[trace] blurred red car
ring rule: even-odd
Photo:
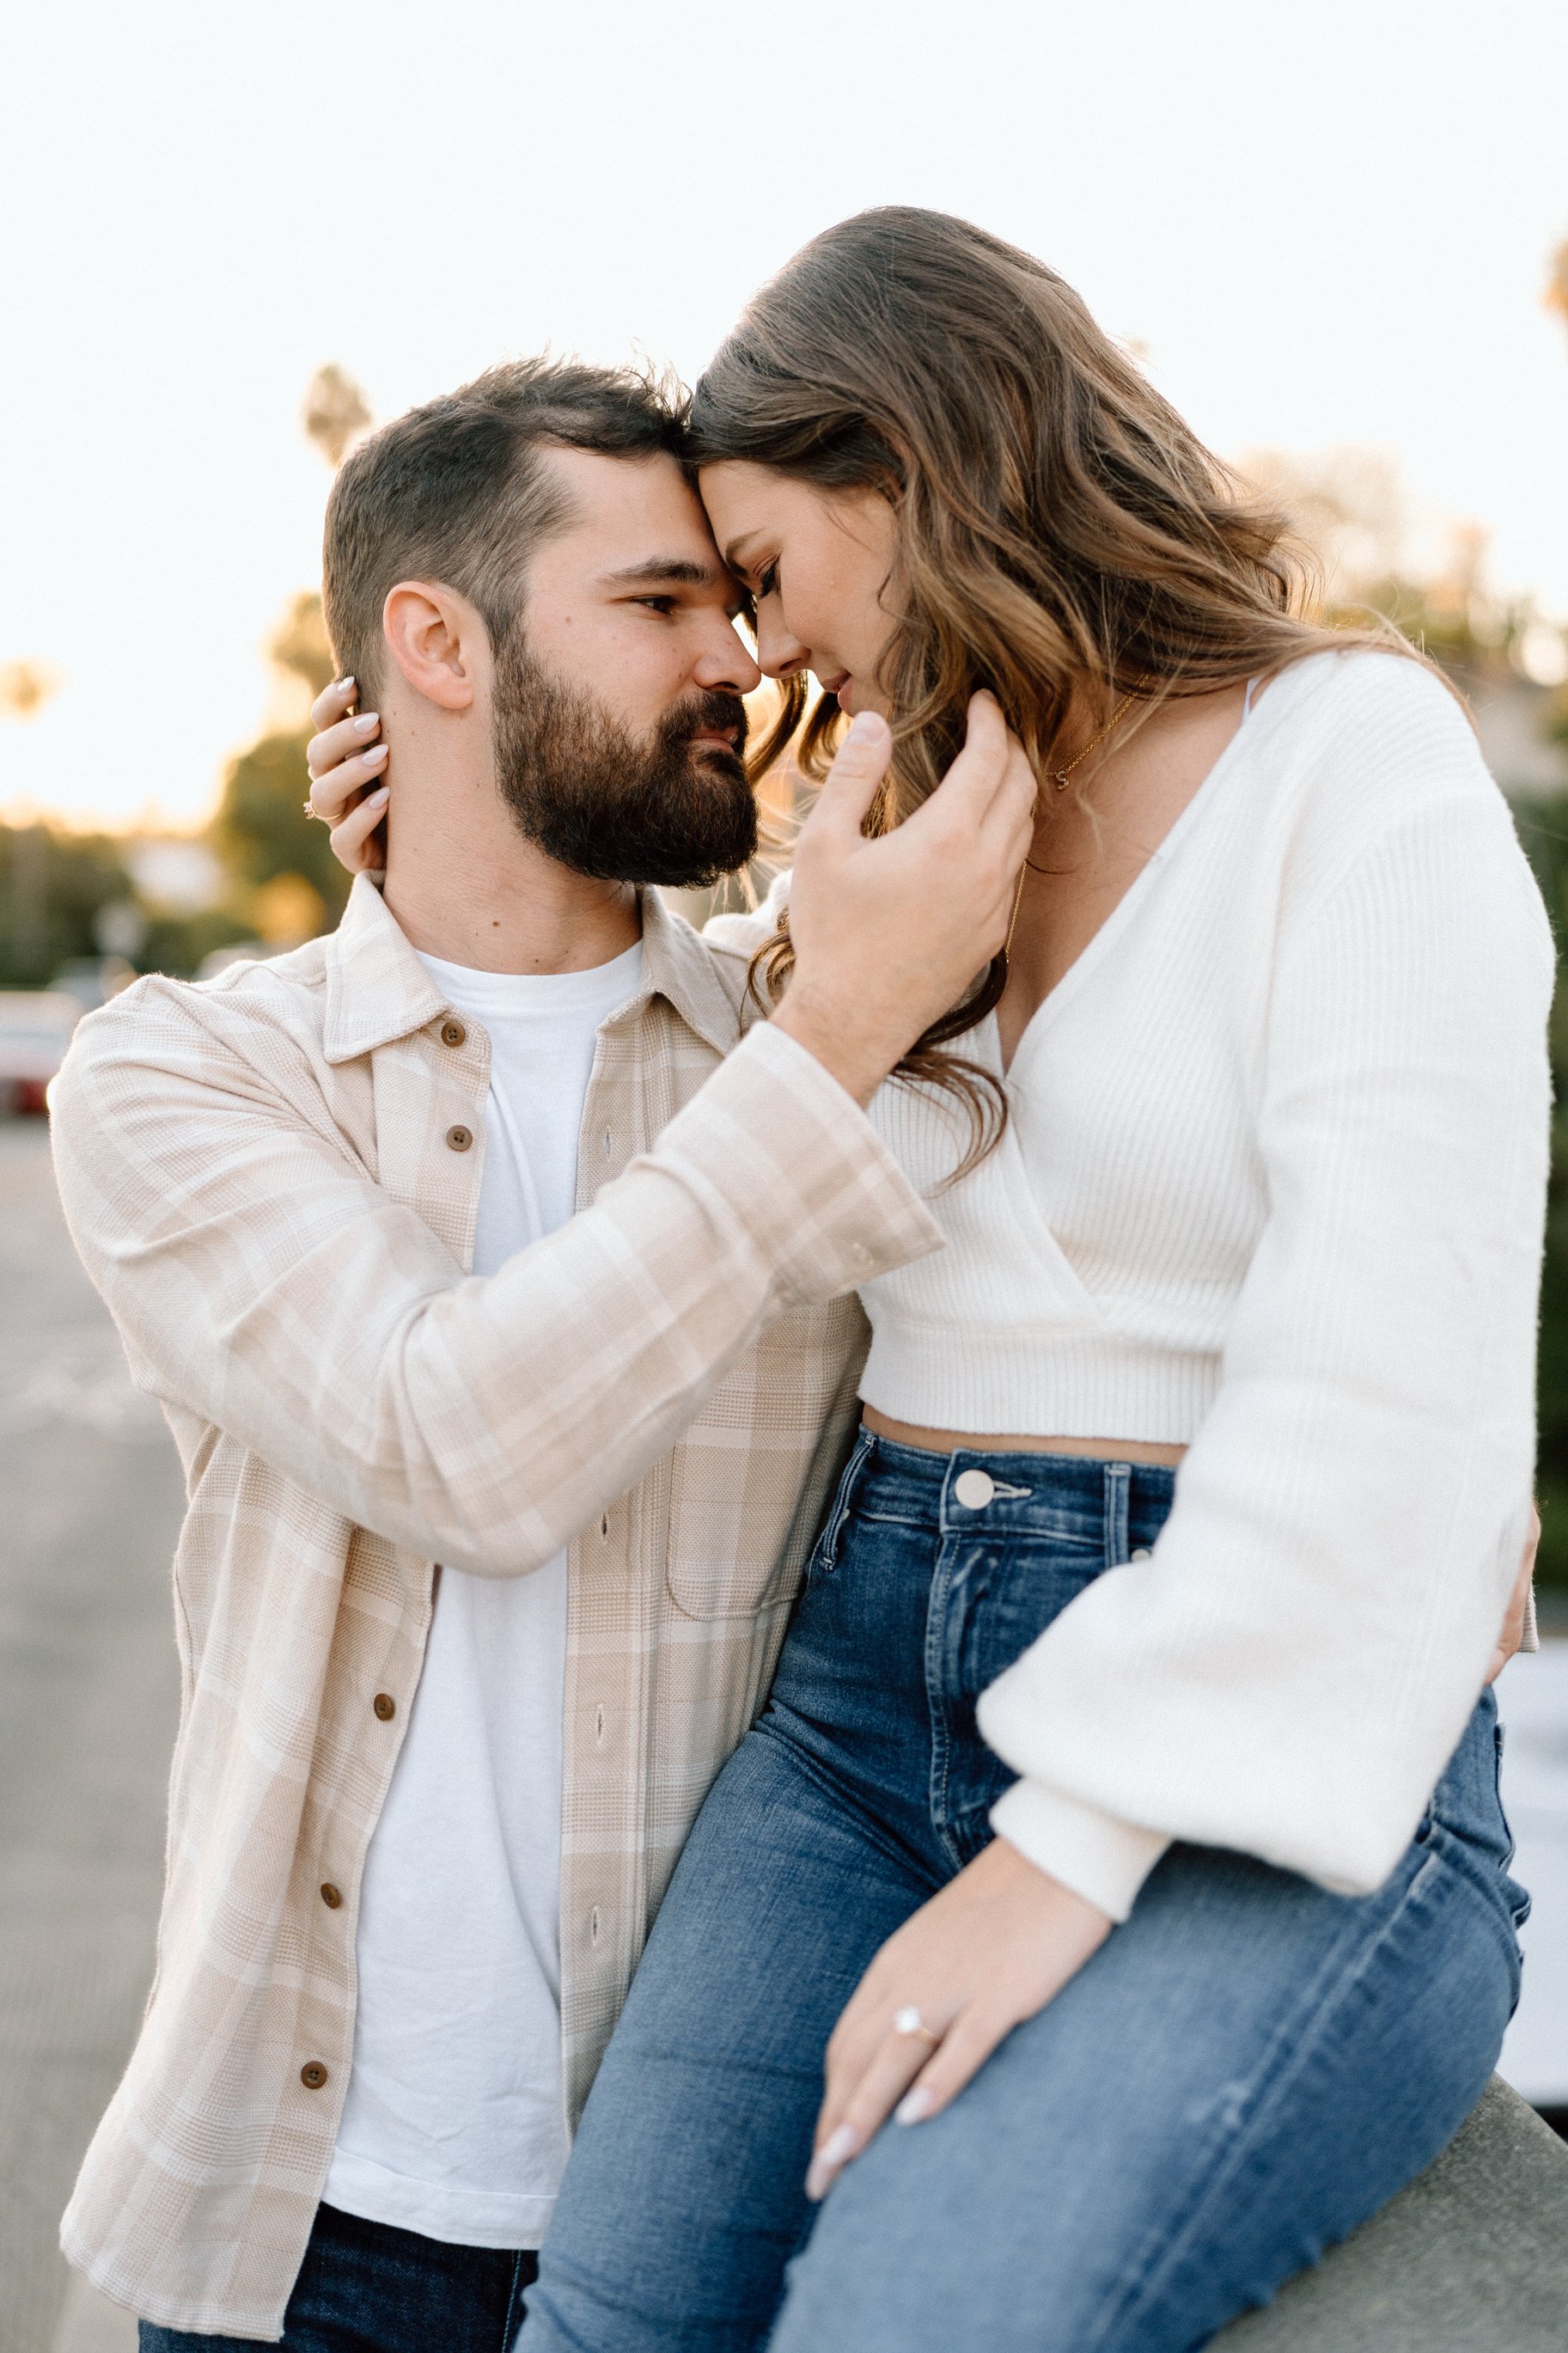
[[[43,1114],[47,1110],[47,1089],[60,1065],[82,1007],[76,998],[59,990],[34,992],[0,990],[0,1112]]]

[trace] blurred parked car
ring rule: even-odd
[[[47,1109],[47,1088],[58,1070],[82,1008],[76,997],[63,991],[26,992],[0,990],[0,1112],[43,1114]]]
[[[122,955],[104,955],[69,959],[58,967],[50,985],[52,993],[65,993],[75,998],[81,1010],[94,1010],[132,983],[137,977],[135,968]]]
[[[216,976],[234,964],[243,961],[265,961],[280,952],[258,940],[245,940],[232,943],[211,952],[203,958],[194,977],[200,983]]]

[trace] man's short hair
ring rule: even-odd
[[[566,520],[567,505],[539,463],[542,450],[563,446],[627,459],[683,454],[684,396],[670,378],[540,357],[496,366],[458,390],[405,413],[360,444],[342,465],[328,502],[323,546],[323,606],[339,673],[354,675],[364,696],[377,692],[382,675],[384,601],[402,578],[429,579],[458,591],[479,609],[494,646],[500,643],[516,623],[523,601],[526,563],[542,541]]]

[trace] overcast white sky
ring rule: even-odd
[[[1568,337],[1540,304],[1548,253],[1568,232],[1568,8],[1562,0],[1254,0],[799,1],[787,7],[535,0],[57,0],[10,16],[1,100],[0,660],[37,657],[66,673],[66,688],[35,723],[0,725],[0,808],[31,803],[123,824],[153,805],[182,824],[209,809],[223,757],[256,730],[268,697],[259,642],[291,591],[314,583],[326,471],[296,423],[304,383],[329,358],[355,373],[382,417],[544,341],[611,358],[638,343],[694,373],[754,285],[820,227],[870,203],[906,200],[955,209],[1036,251],[1079,285],[1108,329],[1142,340],[1159,384],[1219,450],[1361,442],[1394,449],[1421,497],[1492,530],[1494,575],[1568,617]]]

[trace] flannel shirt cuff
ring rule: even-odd
[[[721,1192],[731,1216],[738,1211],[768,1254],[783,1305],[820,1304],[943,1245],[942,1229],[858,1103],[805,1048],[767,1021],[755,1026],[658,1140],[658,1157],[679,1162],[690,1181]]]

